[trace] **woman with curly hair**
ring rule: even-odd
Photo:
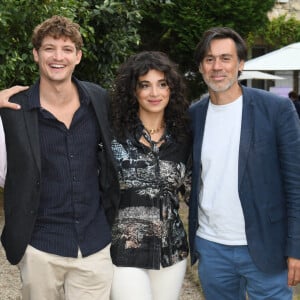
[[[187,111],[189,104],[185,97],[185,86],[176,66],[164,53],[152,51],[145,51],[130,57],[119,69],[115,82],[112,98],[112,123],[114,138],[112,148],[117,164],[121,192],[120,207],[112,229],[111,255],[114,266],[114,276],[111,296],[111,300],[171,300],[178,299],[185,273],[188,253],[188,246],[186,234],[178,212],[180,195],[188,196],[190,188],[190,170],[189,166],[191,143]]]

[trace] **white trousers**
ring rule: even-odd
[[[186,270],[187,260],[186,259],[176,264],[159,270],[153,270],[125,267],[118,267],[114,266],[114,272],[111,296],[110,300],[174,300],[179,299],[180,293]]]
[[[84,258],[80,256],[77,258],[71,258],[59,256],[40,251],[29,245],[21,261],[18,266],[20,270],[22,285],[21,291],[22,295],[22,300],[85,300],[109,300],[111,285],[113,274],[113,267],[110,255],[110,244],[99,252]]]

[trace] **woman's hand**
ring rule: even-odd
[[[21,108],[20,105],[19,105],[15,103],[9,102],[9,98],[15,94],[27,89],[28,89],[28,86],[17,86],[19,85],[6,89],[0,91],[0,108],[9,108],[14,109],[16,110]]]

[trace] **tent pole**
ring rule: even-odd
[[[294,70],[293,73],[293,89],[298,95],[299,93],[299,70]]]

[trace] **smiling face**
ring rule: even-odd
[[[139,104],[139,113],[140,117],[146,114],[146,115],[155,113],[156,114],[163,114],[165,109],[169,102],[170,94],[170,89],[165,78],[164,73],[156,70],[150,70],[144,75],[139,77],[138,80],[135,94]]]
[[[242,70],[244,65],[244,61],[240,61],[238,58],[237,52],[235,44],[233,40],[229,38],[225,38],[223,39],[215,39],[211,41],[209,50],[200,64],[199,70],[202,75],[204,80],[208,87],[211,92],[220,93],[230,91],[238,88],[238,72]]]
[[[82,54],[81,50],[76,50],[75,44],[67,37],[61,37],[57,39],[50,36],[46,36],[43,40],[41,46],[39,50],[33,49],[34,60],[39,66],[41,80],[45,80],[55,82],[62,82],[70,80],[73,72],[77,64],[79,64],[81,59]]]

